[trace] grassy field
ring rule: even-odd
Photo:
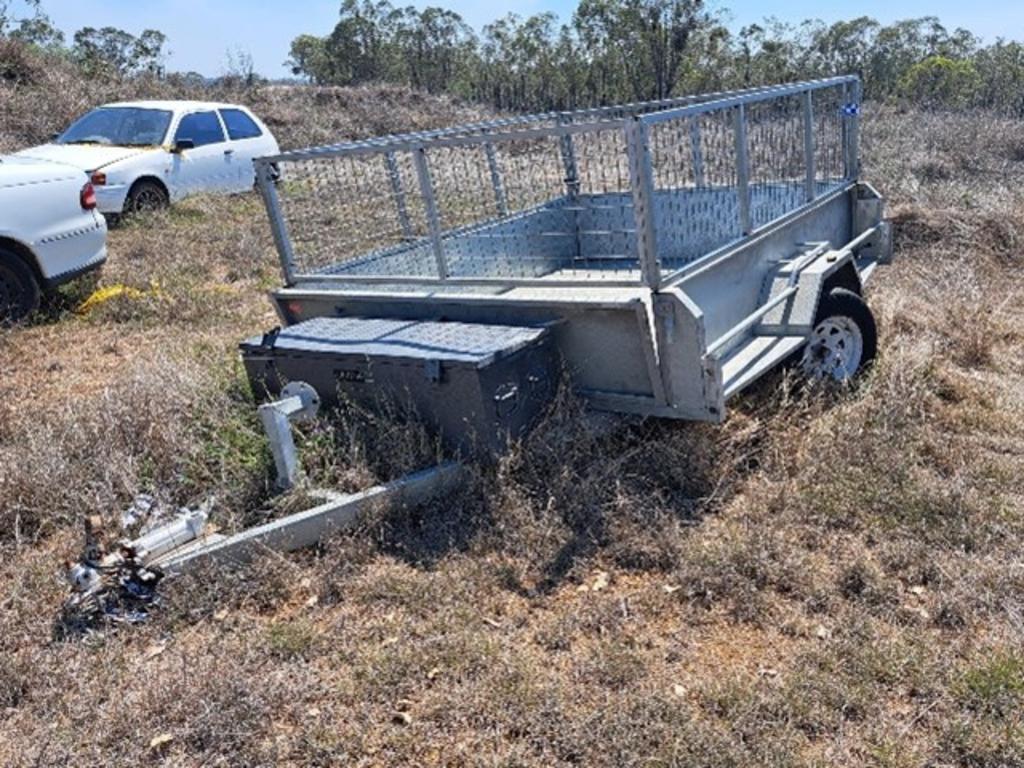
[[[147,625],[73,640],[56,639],[53,625],[66,592],[60,563],[78,552],[81,522],[89,513],[115,517],[142,490],[182,505],[216,495],[215,521],[228,529],[250,524],[291,502],[270,498],[271,465],[234,349],[238,341],[275,323],[265,294],[280,279],[261,205],[254,196],[196,200],[110,232],[111,259],[100,283],[138,289],[83,314],[72,311],[94,286],[71,285],[36,324],[0,337],[0,765],[327,766],[1011,766],[1024,764],[1024,322],[1020,252],[1024,222],[1024,125],[980,115],[955,116],[868,110],[864,133],[865,175],[888,196],[896,228],[896,263],[878,274],[868,296],[882,329],[880,362],[856,389],[835,396],[807,398],[776,378],[740,403],[724,426],[631,421],[596,431],[570,396],[562,397],[544,424],[496,468],[478,473],[464,492],[411,516],[377,515],[316,551],[267,559],[249,570],[209,572],[165,585],[165,603]],[[262,95],[257,98],[288,143],[465,119],[472,111],[423,98],[419,107],[391,91],[394,113],[378,115],[371,91]],[[300,440],[310,479],[354,490],[421,462],[432,448],[415,430],[398,433],[361,418],[317,423]],[[8,149],[31,133],[6,123],[0,134]]]

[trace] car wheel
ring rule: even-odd
[[[847,383],[874,360],[877,350],[877,329],[874,317],[867,305],[859,295],[846,289],[835,288],[821,299],[814,329],[802,353],[799,365],[804,376],[811,380]]]
[[[9,325],[21,321],[36,311],[40,303],[40,287],[31,269],[17,254],[0,249],[0,325]]]
[[[124,214],[156,211],[166,209],[169,205],[169,197],[164,187],[155,181],[143,179],[134,183],[128,194],[124,208]]]

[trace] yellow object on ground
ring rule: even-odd
[[[122,284],[117,284],[98,288],[75,309],[77,313],[86,314],[101,305],[111,300],[122,297],[133,300],[143,299],[149,296],[156,296],[160,294],[159,287],[156,283],[152,283],[149,290],[143,290]]]

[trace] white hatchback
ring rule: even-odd
[[[84,115],[50,143],[18,152],[18,156],[62,162],[85,170],[96,190],[99,210],[108,215],[160,208],[195,193],[234,193],[252,189],[255,181],[254,157],[279,154],[278,143],[268,129],[249,109],[239,105],[190,101],[141,101],[106,104]]]
[[[86,272],[100,268],[106,258],[106,221],[96,211],[96,199],[92,184],[80,169],[63,164],[0,156],[0,326],[21,320],[38,308],[42,291],[54,288]]]

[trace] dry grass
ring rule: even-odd
[[[566,396],[523,447],[477,475],[463,492],[409,516],[379,515],[314,552],[271,558],[250,571],[205,573],[168,585],[164,607],[148,626],[74,641],[52,640],[52,623],[63,595],[58,562],[75,550],[82,516],[115,513],[137,491],[153,491],[179,504],[217,494],[219,524],[237,526],[267,503],[268,461],[232,351],[237,340],[272,323],[262,292],[277,280],[271,246],[257,203],[249,197],[188,202],[165,219],[116,229],[104,281],[160,290],[80,317],[57,305],[41,323],[0,337],[0,551],[0,764],[194,765],[739,766],[762,765],[1007,766],[1024,764],[1024,577],[1020,554],[1024,538],[1024,381],[1020,263],[1024,128],[1007,120],[884,112],[865,121],[866,175],[892,198],[899,260],[884,271],[869,296],[882,328],[880,363],[856,389],[832,397],[798,397],[774,380],[740,404],[724,427],[631,421],[598,430]],[[376,425],[350,413],[303,434],[305,465],[312,479],[355,488],[416,463],[433,449],[415,429],[387,435],[385,451]]]

